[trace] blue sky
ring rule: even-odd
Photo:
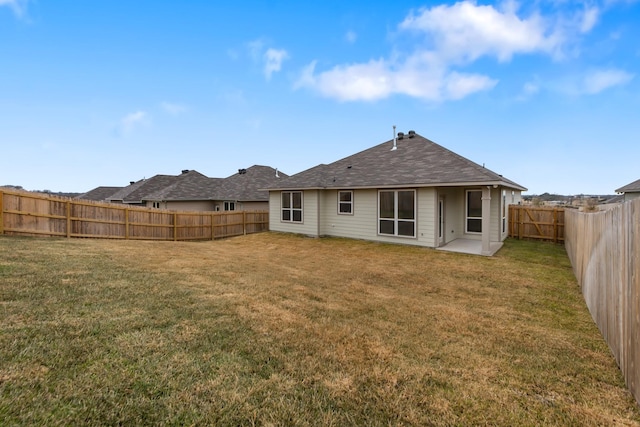
[[[528,188],[528,193],[605,194],[640,178],[640,0],[457,1],[253,1],[237,2],[138,0],[134,1],[0,0],[0,185],[20,185],[29,190],[84,192],[101,185],[124,186],[131,181],[159,174],[179,174],[182,169],[194,169],[210,177],[225,177],[254,164],[269,165],[292,175],[320,163],[328,163],[393,138],[393,124],[400,131],[412,130]]]

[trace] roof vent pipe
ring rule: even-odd
[[[276,169],[275,167],[275,175],[278,179],[279,178],[278,171],[277,167]]]
[[[408,132],[408,136],[409,138],[413,138],[415,135],[415,131],[413,130],[409,130]]]
[[[404,138],[404,133],[402,132],[398,132],[398,138],[396,139],[401,140]]]
[[[392,151],[393,151],[397,150],[397,146],[396,129],[396,125],[393,125],[393,146],[391,150]]]
[[[188,169],[184,169],[183,171],[182,169],[182,174],[185,174],[189,172],[189,170]]]

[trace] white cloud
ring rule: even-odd
[[[600,10],[596,7],[592,7],[585,10],[581,20],[580,29],[580,33],[588,33],[596,24],[598,20],[600,14]]]
[[[528,82],[524,84],[523,89],[523,94],[526,96],[530,96],[535,94],[539,92],[540,88],[538,84],[532,82]]]
[[[11,8],[17,17],[23,17],[26,12],[28,0],[0,0],[0,7],[5,6]]]
[[[167,102],[165,101],[160,104],[161,108],[167,113],[173,115],[178,115],[187,111],[187,107],[184,105],[175,103]]]
[[[281,71],[283,62],[289,58],[289,54],[286,50],[267,47],[267,42],[262,39],[257,39],[246,44],[247,50],[250,57],[255,63],[260,64],[263,68],[263,72],[267,80],[271,79],[273,73]]]
[[[394,94],[400,94],[432,101],[460,99],[472,93],[490,89],[494,87],[497,81],[482,75],[453,72],[440,65],[431,54],[413,56],[403,63],[395,64],[383,59],[372,60],[367,63],[342,66],[337,66],[330,70],[315,75],[315,61],[304,69],[300,78],[294,87],[312,87],[324,96],[342,101],[374,101],[386,98]]]
[[[264,48],[265,42],[261,39],[257,39],[248,43],[247,44],[247,48],[249,52],[250,57],[256,62],[260,61]]]
[[[484,58],[506,64],[518,55],[544,55],[556,60],[577,57],[581,51],[579,43],[583,35],[594,29],[608,5],[606,0],[573,1],[559,0],[525,3],[527,10],[522,12],[516,0],[505,0],[494,5],[483,5],[474,0],[464,0],[451,4],[444,4],[412,11],[398,24],[398,34],[413,35],[413,45],[408,48],[395,48],[388,56],[357,63],[335,65],[325,70],[318,70],[316,61],[303,68],[294,88],[306,87],[316,91],[323,96],[343,101],[374,101],[398,94],[431,101],[458,100],[477,92],[490,90],[498,84],[498,80],[492,76],[471,71],[476,61]],[[630,80],[630,74],[606,72],[585,77],[582,88],[576,89],[578,82],[573,83],[574,92],[593,93]],[[520,98],[531,96],[539,91],[539,84],[528,83],[524,87]]]
[[[510,2],[504,3],[501,11],[490,5],[478,5],[470,1],[464,1],[450,5],[441,5],[429,9],[423,8],[416,14],[409,15],[400,25],[400,29],[422,33],[432,41],[437,52],[452,61],[472,61],[482,56],[494,56],[501,62],[510,60],[515,53],[552,52],[560,46],[562,39],[541,16],[535,13],[526,18],[520,18],[517,14],[516,4]]]
[[[373,101],[399,94],[431,101],[458,100],[477,92],[491,90],[499,81],[487,75],[464,71],[465,67],[482,57],[491,57],[501,62],[508,62],[515,54],[545,53],[553,56],[561,49],[564,39],[563,32],[555,29],[553,25],[536,12],[524,17],[518,16],[516,3],[512,1],[503,2],[499,8],[489,5],[478,5],[474,1],[466,0],[450,5],[443,5],[421,9],[408,15],[398,26],[400,32],[419,36],[412,52],[395,54],[389,59],[383,58],[362,63],[337,65],[325,71],[316,71],[316,63],[312,62],[303,69],[295,86],[314,89],[324,96],[344,101]],[[584,20],[584,26],[592,25],[595,16]]]
[[[627,84],[634,78],[634,75],[624,71],[615,69],[609,69],[605,70],[598,70],[587,73],[584,77],[582,83],[582,92],[588,94],[596,94],[612,87]]]
[[[277,72],[281,70],[282,62],[287,59],[289,56],[286,50],[269,48],[263,55],[265,64],[264,67],[264,73],[267,80],[269,80],[274,72]]]
[[[353,44],[357,41],[357,37],[358,37],[357,33],[351,30],[349,30],[345,35],[345,39],[349,44]]]
[[[148,113],[144,111],[138,111],[129,114],[121,119],[119,126],[119,130],[121,134],[125,135],[129,135],[133,130],[141,126],[148,126],[150,123],[150,117]]]

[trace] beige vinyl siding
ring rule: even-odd
[[[624,202],[629,201],[640,198],[640,192],[628,192],[624,193]]]
[[[501,217],[502,213],[501,208],[501,202],[502,194],[501,188],[491,188],[490,193],[491,200],[490,219],[490,241],[494,242],[497,241],[502,241],[501,236]]]
[[[262,202],[263,201],[258,201],[256,202],[238,202],[236,206],[237,211],[238,210],[249,211],[264,211],[268,210],[270,204],[266,201]]]
[[[400,237],[378,235],[378,189],[353,190],[353,215],[338,214],[338,190],[323,190],[321,197],[321,235],[353,238],[384,242],[418,245],[431,247],[435,246],[436,227],[435,216],[437,204],[436,191],[430,187],[416,190],[417,213],[416,228],[416,238]]]
[[[445,228],[444,232],[445,244],[450,242],[458,238],[464,237],[465,205],[465,193],[464,189],[451,187],[442,187],[438,189],[438,196],[443,196],[445,204]]]
[[[338,190],[327,190],[322,192],[321,233],[323,235],[372,240],[376,234],[377,190],[357,190],[353,191],[352,206],[352,215],[338,214]]]
[[[272,231],[288,232],[313,236],[319,236],[318,223],[318,211],[319,207],[318,200],[318,190],[310,190],[302,191],[303,195],[302,201],[303,211],[303,222],[293,222],[281,221],[281,191],[277,191],[270,191],[269,208],[269,229]]]
[[[169,209],[180,210],[210,211],[214,211],[214,205],[212,201],[195,201],[193,202],[167,202],[167,206]]]
[[[438,247],[437,234],[437,227],[438,221],[437,214],[438,198],[436,188],[419,188],[417,194],[417,200],[418,204],[417,209],[417,238],[420,245],[432,247]]]
[[[211,201],[168,201],[166,202],[160,202],[160,208],[165,209],[183,211],[214,211],[214,203]],[[154,202],[147,202],[147,207],[152,207]]]

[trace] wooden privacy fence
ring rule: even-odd
[[[0,188],[0,234],[13,235],[47,236],[122,239],[155,240],[210,240],[259,232],[268,230],[268,211],[198,212],[179,212],[128,206],[119,204],[101,203],[81,200],[47,196],[34,193],[7,191]]]
[[[608,344],[618,364],[628,387],[639,404],[640,402],[640,200],[634,200],[608,210],[592,213],[585,213],[572,210],[566,212],[566,235],[565,246],[586,303],[594,320]]]
[[[564,242],[564,226],[565,208],[542,207],[538,207],[519,205],[509,205],[509,236],[519,239],[532,239],[547,240],[555,242]]]

